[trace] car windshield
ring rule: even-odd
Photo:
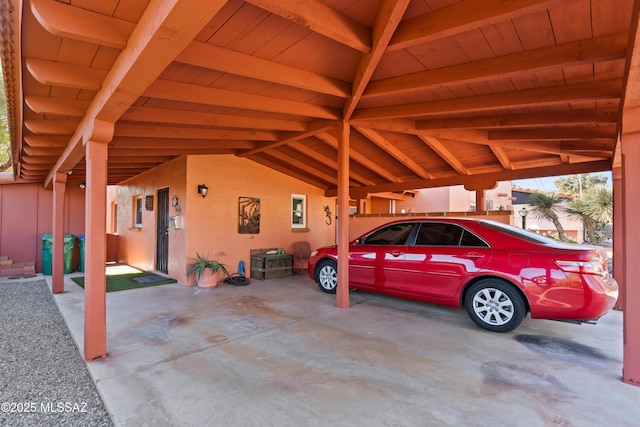
[[[479,222],[488,227],[511,235],[518,238],[548,246],[558,246],[563,244],[549,237],[544,236],[510,225],[494,221],[483,220]]]

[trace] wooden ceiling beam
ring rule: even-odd
[[[501,140],[482,143],[477,141],[469,141],[469,143],[474,143],[483,145],[487,145],[492,148],[530,151],[538,153],[552,154],[561,156],[570,154],[579,155],[586,157],[591,157],[586,153],[591,153],[594,157],[601,158],[606,157],[601,154],[608,152],[611,156],[612,150],[607,150],[598,144],[592,147],[588,141],[583,141],[583,145],[579,150],[572,146],[564,146],[562,141],[537,142],[523,141],[507,141]]]
[[[31,147],[46,148],[55,148],[64,147],[68,141],[68,136],[60,135],[24,135],[23,138],[26,144],[30,145]]]
[[[35,164],[27,162],[21,162],[21,168],[26,171],[32,171],[32,172],[36,171],[39,173],[43,173],[45,177],[47,173],[50,169],[53,164],[54,163],[42,164]]]
[[[548,129],[505,130],[488,130],[488,138],[490,141],[497,140],[532,140],[536,141],[545,140],[600,140],[604,139],[609,140],[615,140],[618,127],[614,124],[609,126],[562,128]]]
[[[616,108],[609,108],[605,109],[587,109],[517,114],[499,114],[479,117],[445,118],[422,120],[416,120],[415,128],[419,130],[433,129],[494,128],[526,127],[561,126],[570,126],[582,124],[593,124],[616,123],[620,111]]]
[[[417,136],[432,150],[454,169],[458,173],[462,175],[469,175],[469,169],[459,160],[457,158],[438,138],[422,135]]]
[[[257,163],[292,177],[321,189],[327,190],[331,186],[327,183],[314,179],[310,176],[291,169],[267,157],[263,152],[259,154],[250,156],[249,159]]]
[[[183,147],[177,148],[168,148],[156,147],[152,148],[154,155],[162,156],[179,157],[183,155],[200,155],[223,154],[230,154],[234,155],[238,152],[236,149],[225,146],[224,148],[188,148]],[[120,147],[116,147],[112,148],[110,144],[109,149],[109,158],[115,157],[138,156],[143,156],[149,154],[149,148],[137,147],[126,148]]]
[[[282,131],[303,131],[307,129],[307,122],[279,119],[274,119],[246,116],[236,116],[184,110],[175,110],[162,108],[146,107],[141,107],[133,106],[122,117],[123,120],[140,122],[152,122],[175,124],[206,126],[228,128],[259,129],[276,129]]]
[[[63,151],[63,147],[54,148],[52,147],[33,147],[25,143],[22,148],[24,153],[31,156],[40,156],[38,155],[47,156],[59,156]]]
[[[342,98],[347,98],[351,96],[351,88],[348,83],[301,69],[226,49],[195,40],[175,59],[179,62],[260,80],[334,96]]]
[[[362,52],[368,52],[371,48],[371,35],[369,29],[364,25],[337,11],[317,0],[298,1],[294,0],[281,0],[277,1],[267,0],[247,0],[247,2],[297,24],[307,28],[330,39]]]
[[[76,132],[71,137],[65,151],[47,177],[44,187],[49,187],[52,183],[56,173],[72,169],[84,156],[84,143],[91,139],[96,129],[96,123],[113,124],[120,119],[127,109],[139,99],[143,92],[171,63],[176,57],[227,3],[227,0],[210,0],[206,2],[195,0],[178,0],[170,3],[159,1],[150,2],[128,39],[126,47],[119,53],[100,89],[86,110]]]
[[[443,178],[414,180],[395,183],[388,183],[349,189],[352,198],[365,198],[367,194],[386,192],[394,192],[424,188],[443,187],[468,184],[472,185],[484,180],[493,182],[544,177],[549,176],[565,175],[596,172],[607,171],[611,170],[611,159],[567,164],[548,165],[548,159],[543,159],[544,164],[537,167],[528,167],[528,162],[520,162],[514,163],[514,169],[469,175],[454,175]],[[336,197],[337,189],[333,188],[325,191],[325,197]]]
[[[78,117],[82,117],[90,104],[90,101],[64,98],[31,95],[27,95],[25,98],[25,103],[34,113],[58,116]]]
[[[325,132],[335,127],[336,123],[332,121],[318,120],[309,123],[306,131],[302,132],[282,132],[278,141],[259,145],[248,151],[239,154],[239,156],[244,157],[251,156],[258,153],[307,138],[315,135],[321,132]]]
[[[409,0],[384,0],[379,7],[373,27],[372,32],[372,47],[370,51],[363,53],[359,62],[355,75],[352,80],[352,96],[347,101],[343,110],[343,116],[344,120],[349,120],[369,83],[372,76],[382,57],[410,2]]]
[[[301,161],[290,156],[277,149],[268,151],[268,155],[278,160],[291,167],[295,168],[316,178],[334,185],[337,185],[337,175],[334,175],[322,172],[318,170],[311,164]]]
[[[395,77],[373,81],[367,86],[363,99],[389,95],[394,95],[445,85],[462,84],[496,78],[510,77],[520,72],[531,72],[556,67],[568,66],[607,61],[624,58],[626,54],[628,38],[628,32],[620,33],[522,52],[431,70]]]
[[[152,156],[143,155],[121,156],[113,155],[109,151],[109,157],[108,164],[110,165],[121,164],[132,165],[153,163],[158,164],[167,162],[171,160],[177,156],[171,155],[156,155],[156,153]]]
[[[530,141],[516,140],[489,140],[486,131],[454,130],[435,130],[431,131],[422,131],[421,136],[429,136],[437,138],[444,141],[464,143],[470,143],[492,147],[506,148],[517,150],[523,150],[558,155],[567,154],[567,145],[563,149],[562,141],[556,140],[552,140],[540,142],[539,140]],[[600,150],[604,149],[602,143],[598,143],[592,147],[590,140],[582,141],[582,145],[591,149]],[[507,159],[503,152],[499,152],[493,151],[503,166],[508,165]]]
[[[617,99],[621,95],[622,79],[615,78],[601,81],[515,91],[447,99],[356,110],[353,115],[353,119],[379,119],[400,117],[404,118],[437,114],[479,111],[517,107],[529,107],[562,103],[582,100]]]
[[[76,129],[79,123],[77,120],[66,120],[44,119],[25,119],[24,124],[27,129],[36,134],[59,135],[71,135]]]
[[[114,132],[114,136],[131,137],[156,138],[161,139],[198,139],[221,140],[277,141],[280,133],[267,131],[214,129],[208,128],[181,127],[129,124],[116,124]]]
[[[363,127],[400,133],[411,134],[418,134],[422,132],[416,129],[416,121],[411,119],[396,119],[353,119],[349,122],[354,126]]]
[[[337,155],[333,157],[330,157],[310,148],[301,141],[299,144],[291,144],[290,147],[295,150],[316,161],[321,163],[337,172],[338,168]],[[371,185],[376,183],[351,169],[349,172],[351,178],[356,181],[361,185]]]
[[[342,116],[337,110],[327,107],[302,102],[279,99],[271,97],[213,88],[173,81],[157,79],[145,90],[144,95],[154,98],[218,106],[299,116],[303,116],[324,119],[338,119]]]
[[[401,182],[401,179],[380,166],[355,150],[351,146],[349,153],[350,158],[379,176],[391,182]],[[338,150],[339,143],[337,138],[326,132],[321,132],[316,135],[316,137],[336,150]]]
[[[201,149],[249,149],[255,147],[255,142],[251,141],[225,141],[224,143],[207,139],[184,139],[168,138],[162,139],[154,138],[132,137],[124,137],[118,136],[113,139],[109,146],[116,148],[142,148],[152,150],[163,148],[167,148],[175,150],[179,152],[182,149],[190,148]]]
[[[577,152],[583,150],[591,151],[595,150],[599,150],[612,152],[615,148],[616,144],[615,140],[565,140],[560,143],[563,150],[573,151]]]
[[[513,170],[513,165],[510,159],[502,147],[496,146],[491,144],[489,147],[496,158],[504,170]]]
[[[491,25],[543,10],[560,0],[466,0],[443,8],[437,9],[429,13],[404,21],[398,28],[392,39],[388,50],[393,51],[406,48],[431,41]]]
[[[415,173],[420,177],[424,179],[429,179],[434,176],[421,166],[409,156],[402,151],[376,131],[371,129],[358,127],[353,126],[355,129],[376,145],[394,158],[406,167]]]
[[[25,58],[25,65],[30,74],[41,84],[67,88],[80,89],[95,91],[99,90],[103,81],[107,74],[107,70],[103,70],[70,64],[31,58]]]
[[[41,25],[50,33],[64,38],[68,38],[120,49],[125,49],[129,37],[135,27],[134,23],[53,0],[31,0],[31,11]]]
[[[43,156],[41,155],[33,156],[26,154],[22,156],[22,162],[26,164],[35,165],[39,165],[46,164],[50,166],[54,164],[57,159],[57,156]]]

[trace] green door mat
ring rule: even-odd
[[[175,279],[168,278],[156,275],[152,273],[144,272],[140,273],[115,275],[106,275],[106,292],[110,292],[147,287],[172,283],[176,283]],[[84,277],[74,277],[70,279],[84,289]]]

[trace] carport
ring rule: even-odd
[[[640,154],[638,130],[640,51],[637,43],[640,2],[629,0],[502,0],[432,1],[405,0],[303,1],[251,0],[100,1],[2,0],[3,38],[2,53],[16,180],[40,183],[53,190],[53,293],[64,290],[62,262],[63,202],[67,186],[86,182],[86,268],[84,356],[89,361],[106,355],[105,256],[105,188],[185,154],[236,154],[309,183],[338,198],[338,218],[348,217],[349,198],[358,200],[369,194],[462,184],[478,193],[478,206],[482,206],[483,192],[502,180],[612,170],[614,176],[616,277],[623,289],[620,305],[624,310],[624,382],[640,384],[640,286],[627,279],[640,275],[639,250],[633,241],[640,231],[634,216],[640,206],[636,195],[640,180]],[[347,268],[340,268],[337,307],[350,307]],[[348,242],[348,221],[339,221],[338,234],[340,243]],[[346,246],[340,244],[341,266],[346,263]]]

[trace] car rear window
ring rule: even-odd
[[[443,223],[422,223],[416,239],[416,245],[451,246],[473,246],[477,247],[482,246],[484,247],[488,246],[485,242],[469,231],[455,224]]]

